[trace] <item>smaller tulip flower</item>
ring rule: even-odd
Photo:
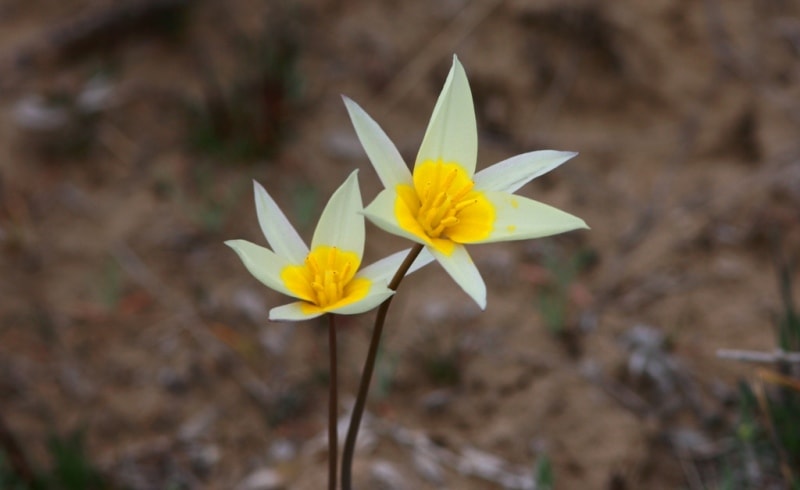
[[[424,245],[455,281],[484,309],[486,305],[486,287],[464,245],[536,238],[587,227],[583,220],[542,203],[512,194],[533,179],[555,168],[577,153],[547,150],[530,152],[513,157],[476,173],[477,147],[477,128],[471,92],[463,67],[454,55],[453,65],[435,107],[411,173],[398,150],[376,122],[353,101],[345,97],[344,101],[360,141],[385,188],[364,211],[368,219],[384,230]]]
[[[389,281],[407,255],[408,250],[393,254],[359,271],[364,249],[365,229],[361,197],[355,170],[332,196],[324,209],[314,233],[310,250],[279,207],[262,186],[254,182],[255,200],[259,224],[272,250],[244,240],[231,240],[224,242],[236,252],[249,272],[258,280],[270,288],[299,300],[270,310],[268,319],[294,321],[314,318],[326,313],[345,314],[358,314],[374,308],[395,293],[387,287]],[[409,273],[432,261],[432,256],[420,256],[414,263]]]

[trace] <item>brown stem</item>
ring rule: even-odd
[[[329,317],[329,360],[330,364],[329,373],[329,418],[328,423],[329,467],[329,479],[328,486],[329,490],[336,490],[337,485],[338,451],[338,420],[337,416],[338,402],[337,359],[337,345],[336,334],[335,315],[331,314]]]
[[[356,441],[369,390],[383,328],[389,307],[394,296],[390,296],[385,302],[381,304],[378,310],[366,360],[364,366],[357,395],[343,449],[342,458],[342,490],[352,490],[352,464]],[[396,290],[405,275],[424,246],[417,243],[411,250],[408,255],[395,274],[388,286],[391,290]]]

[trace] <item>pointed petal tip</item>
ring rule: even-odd
[[[312,238],[311,245],[312,250],[321,245],[331,246],[356,253],[360,258],[363,254],[365,232],[364,219],[357,213],[363,209],[362,198],[358,181],[358,169],[351,172],[346,179],[337,189],[328,201],[318,221]]]
[[[474,102],[466,73],[458,58],[454,56],[453,63],[435,105],[415,161],[415,166],[425,160],[440,160],[458,162],[471,177],[474,173],[477,160],[478,136]]]
[[[294,322],[307,320],[319,317],[326,313],[320,310],[316,310],[312,312],[305,312],[303,306],[303,301],[296,302],[272,308],[268,314],[268,320],[271,322]]]
[[[426,246],[427,249],[462,290],[484,311],[487,303],[486,299],[487,295],[486,286],[477,268],[463,245],[457,243],[455,247],[449,254],[444,254],[429,246]]]
[[[473,299],[481,311],[485,311],[487,307],[487,295],[485,287],[482,292],[476,292],[466,291],[469,296]]]
[[[574,228],[575,230],[582,229],[591,230],[591,228],[583,219],[576,217],[574,217],[577,221],[576,227]]]

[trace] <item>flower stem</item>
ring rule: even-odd
[[[351,482],[352,478],[352,464],[356,441],[369,390],[383,328],[389,307],[394,296],[390,296],[385,302],[381,304],[378,310],[366,360],[364,366],[357,395],[343,449],[342,458],[342,490],[352,490]],[[423,248],[422,244],[416,244],[398,269],[388,286],[392,290],[396,290],[405,275]]]
[[[329,378],[329,418],[328,423],[329,479],[328,486],[329,490],[336,490],[337,485],[338,449],[338,419],[337,415],[338,403],[337,358],[337,347],[336,334],[335,315],[329,314],[329,348],[330,352],[329,357],[330,361]]]

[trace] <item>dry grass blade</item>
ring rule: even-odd
[[[800,352],[787,352],[780,349],[772,352],[724,349],[719,349],[716,354],[718,358],[747,362],[772,364],[779,363],[800,364]]]
[[[752,383],[752,389],[762,414],[772,442],[778,454],[781,472],[785,481],[789,484],[789,488],[793,487],[794,477],[793,472],[788,462],[789,458],[781,442],[772,419],[771,412],[769,408],[769,402],[766,395],[763,382],[767,382],[784,385],[789,381],[789,386],[800,391],[800,383],[796,380],[790,379],[771,370],[761,368],[757,370],[758,380]]]

